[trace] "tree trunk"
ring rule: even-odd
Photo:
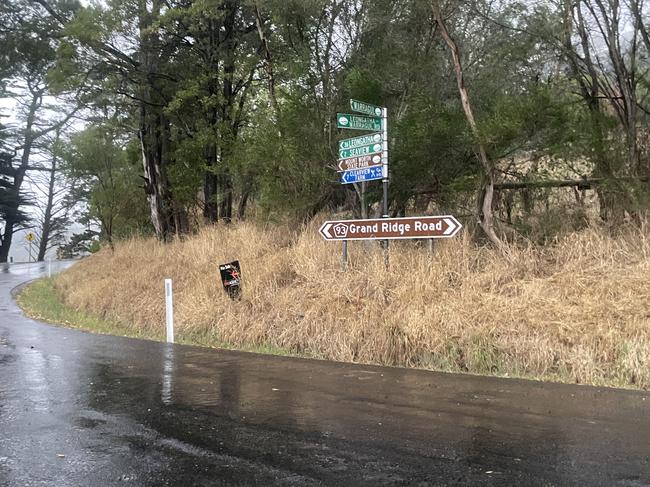
[[[32,99],[27,116],[24,139],[23,150],[19,166],[15,170],[13,181],[11,185],[13,194],[11,200],[12,204],[7,213],[4,230],[0,240],[0,263],[7,263],[9,254],[16,226],[19,222],[19,212],[21,201],[20,192],[29,163],[32,148],[36,138],[33,129],[36,117],[36,113],[42,102],[42,91],[32,92]]]
[[[172,200],[165,171],[165,155],[162,150],[163,146],[160,126],[162,115],[156,116],[149,113],[149,107],[142,105],[141,113],[140,139],[141,143],[145,192],[149,203],[151,220],[154,227],[157,238],[162,241],[167,241],[173,236],[175,232],[172,208]]]
[[[362,182],[360,183],[354,183],[353,186],[357,195],[358,199],[359,209],[359,217],[362,219],[369,219],[368,213],[367,196],[367,182]]]
[[[258,35],[261,43],[264,59],[264,67],[268,78],[267,83],[271,107],[276,115],[279,120],[279,107],[276,96],[275,87],[275,76],[274,72],[273,61],[268,38],[264,30],[264,22],[262,18],[259,6],[256,1],[254,8]]]
[[[493,206],[495,171],[493,163],[489,160],[484,146],[481,140],[477,125],[474,117],[468,91],[465,85],[459,47],[448,31],[438,4],[434,1],[432,5],[433,15],[441,34],[451,53],[454,66],[458,89],[466,118],[477,144],[479,161],[483,169],[482,183],[478,195],[477,202],[480,225],[491,242],[500,247],[502,243],[494,229]]]
[[[8,261],[9,251],[12,243],[15,223],[16,223],[14,219],[8,215],[5,222],[5,227],[3,232],[2,239],[0,245],[0,263],[5,263]]]
[[[57,160],[56,156],[53,156],[52,161],[52,166],[50,170],[50,176],[48,184],[48,196],[41,231],[41,235],[38,252],[37,261],[41,262],[44,261],[50,240],[51,225],[53,204],[54,204],[54,198],[57,164]]]
[[[231,0],[226,0],[223,5],[226,11],[223,22],[224,32],[222,41],[223,51],[223,68],[222,101],[220,113],[221,119],[219,126],[219,149],[220,167],[218,180],[220,197],[219,206],[219,216],[225,223],[230,223],[232,219],[233,193],[232,177],[228,168],[237,132],[237,127],[235,126],[234,113],[237,95],[234,90],[234,79],[236,68],[235,64],[237,44],[236,35],[236,21],[241,7],[237,1]]]
[[[218,195],[218,179],[216,171],[218,170],[217,152],[216,145],[213,143],[207,147],[206,168],[204,178],[204,204],[203,215],[207,223],[215,223],[218,219],[219,212],[217,199]]]
[[[609,1],[606,6],[602,0],[582,0],[589,10],[602,33],[609,55],[609,59],[614,72],[618,96],[622,98],[622,103],[613,103],[616,109],[625,134],[627,148],[628,170],[632,173],[639,170],[639,159],[637,125],[637,109],[635,61],[637,54],[637,46],[636,37],[638,32],[635,28],[634,40],[627,55],[632,59],[628,68],[626,64],[620,43],[621,34],[620,29],[620,17],[622,12],[618,1]],[[594,7],[594,3],[598,7],[599,15]],[[611,97],[612,103],[615,97]]]
[[[602,221],[617,222],[622,221],[628,197],[627,191],[624,186],[614,181],[615,173],[606,149],[607,134],[603,124],[604,114],[601,105],[601,96],[603,91],[601,87],[601,79],[593,59],[588,31],[580,3],[572,3],[565,0],[565,21],[567,25],[565,32],[564,45],[574,78],[579,85],[582,96],[589,110],[594,138],[594,145],[593,158],[594,166],[593,177],[613,180],[611,184],[603,184],[598,187],[597,192],[599,203],[599,214]],[[572,43],[571,36],[572,31],[570,27],[574,22],[574,16],[576,29],[582,50],[582,56],[578,55]]]
[[[251,191],[248,190],[244,191],[239,202],[237,216],[238,214],[238,220],[242,221],[245,220],[245,215],[247,207],[248,200],[250,196],[250,192]]]
[[[224,170],[220,175],[218,179],[219,183],[220,200],[219,203],[219,218],[226,223],[230,223],[232,219],[233,195],[232,180],[228,171]]]
[[[153,74],[157,72],[160,59],[159,48],[160,41],[155,31],[150,26],[159,19],[161,5],[159,0],[154,0],[149,13],[146,0],[140,0],[139,7],[140,51],[142,59],[141,99],[140,106],[139,136],[141,144],[144,179],[144,187],[149,204],[151,220],[154,227],[157,238],[163,241],[168,241],[175,233],[173,213],[173,202],[166,174],[167,149],[169,145],[169,137],[168,122],[156,100],[160,96],[156,87]]]

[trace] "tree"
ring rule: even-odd
[[[0,152],[0,229],[1,233],[0,238],[0,255],[6,255],[5,262],[8,256],[9,248],[11,244],[11,238],[15,232],[24,227],[31,221],[31,216],[23,209],[31,204],[31,200],[22,192],[16,189],[13,181],[15,176],[15,170],[12,163],[12,155],[5,152]],[[7,222],[11,222],[11,228],[7,230]],[[5,236],[9,236],[9,241],[5,240]]]
[[[137,233],[147,233],[149,229],[146,210],[145,197],[138,184],[138,167],[132,162],[137,156],[137,151],[120,137],[119,131],[108,121],[100,125],[93,125],[72,136],[67,150],[64,151],[62,169],[67,178],[76,182],[72,193],[75,201],[85,201],[87,206],[79,222],[88,225],[96,225],[100,228],[99,237],[112,247],[116,237],[122,237]]]
[[[196,2],[185,5],[181,4],[166,13],[160,20],[168,36],[187,40],[178,46],[184,67],[188,70],[187,75],[179,79],[175,95],[168,105],[167,111],[172,119],[188,121],[185,132],[176,136],[180,152],[188,146],[203,153],[203,214],[208,223],[222,219],[227,222],[232,218],[233,194],[232,167],[233,151],[238,140],[246,112],[247,102],[254,76],[260,65],[260,41],[258,33],[259,12],[254,7],[238,1],[225,0],[206,4]],[[201,113],[201,117],[191,117],[189,114]]]
[[[645,109],[640,96],[648,70],[648,47],[645,43],[644,4],[635,0],[623,3],[613,0],[593,1],[581,0],[576,2],[561,0],[548,2],[530,9],[523,23],[528,31],[552,50],[558,67],[563,67],[583,103],[588,116],[577,124],[584,128],[579,145],[583,148],[582,155],[574,152],[573,157],[588,157],[594,165],[592,177],[604,180],[597,188],[600,204],[600,215],[603,220],[614,223],[623,221],[625,212],[637,212],[646,192],[633,178],[642,177],[648,170],[648,162],[639,149],[641,113]],[[561,77],[561,70],[556,76]]]
[[[603,207],[612,215],[620,201],[628,212],[640,205],[621,196],[640,194],[628,178],[645,176],[647,162],[641,137],[647,129],[648,57],[645,2],[547,0],[543,2],[368,0],[353,2],[345,0],[207,0],[126,0],[67,6],[63,0],[35,0],[59,31],[55,68],[49,70],[49,85],[66,91],[84,86],[87,122],[96,129],[111,119],[111,130],[93,136],[116,138],[107,153],[133,161],[137,151],[141,174],[130,171],[122,192],[140,185],[146,194],[149,218],[158,238],[165,241],[194,229],[199,222],[230,221],[235,211],[243,219],[248,208],[305,219],[328,207],[368,216],[377,211],[381,193],[377,184],[340,186],[335,169],[338,133],[334,117],[354,98],[387,107],[390,115],[391,215],[403,215],[410,211],[456,211],[475,215],[487,237],[498,245],[507,226],[524,228],[512,214],[514,183],[558,174],[563,188],[569,175],[588,178],[598,190]],[[527,218],[536,201],[548,202],[547,190],[520,194]],[[104,213],[104,238],[114,239],[119,220],[132,229],[135,215],[110,222]],[[530,169],[516,168],[515,160],[529,161]],[[621,35],[628,24],[631,37]]]
[[[2,43],[13,52],[3,60],[11,65],[9,87],[5,94],[13,99],[17,105],[19,128],[15,129],[12,141],[15,153],[20,153],[20,157],[12,158],[4,174],[10,181],[5,186],[5,201],[4,226],[1,238],[0,251],[0,262],[6,262],[14,233],[22,222],[20,206],[25,201],[21,194],[22,188],[30,163],[32,152],[37,141],[49,133],[62,127],[73,115],[74,109],[62,117],[57,117],[52,113],[53,107],[48,104],[46,99],[48,93],[47,72],[53,65],[55,57],[56,27],[48,16],[42,16],[30,3],[23,0],[14,0],[4,3],[0,13],[0,23],[4,25]],[[56,107],[56,112],[60,112],[60,107]]]
[[[69,196],[72,187],[70,182],[64,179],[60,167],[60,157],[62,150],[60,132],[56,131],[55,136],[47,140],[47,149],[49,160],[37,165],[30,166],[30,179],[32,190],[35,194],[34,213],[34,218],[39,229],[37,261],[43,261],[48,250],[61,244],[65,239],[67,230],[69,226],[69,214],[72,207]]]
[[[458,45],[449,32],[440,6],[435,0],[432,5],[433,15],[439,31],[451,53],[456,79],[464,113],[476,142],[478,150],[478,158],[483,169],[483,179],[478,199],[479,209],[479,220],[482,228],[487,236],[495,245],[500,246],[501,242],[494,229],[493,204],[495,173],[495,167],[493,162],[489,160],[486,150],[481,138],[475,118],[465,81],[460,52]]]

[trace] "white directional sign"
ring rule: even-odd
[[[462,227],[456,218],[450,215],[434,216],[397,218],[373,219],[333,221],[327,221],[320,227],[319,231],[326,240],[372,240],[405,239],[450,238],[456,235]]]

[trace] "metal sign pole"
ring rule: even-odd
[[[342,245],[342,252],[341,261],[342,269],[346,271],[348,260],[348,242],[347,240],[343,240]]]
[[[382,218],[389,218],[388,209],[388,195],[389,179],[388,156],[388,112],[387,108],[382,108],[382,139],[383,150],[382,154],[383,198],[383,207],[382,211],[383,213]],[[383,240],[384,258],[384,262],[387,269],[389,265],[389,240]]]

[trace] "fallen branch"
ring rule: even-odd
[[[650,182],[650,176],[638,176],[636,177],[604,178],[591,178],[552,180],[522,181],[508,181],[494,184],[494,191],[509,190],[530,189],[551,188],[574,187],[580,190],[587,190],[592,189],[596,186],[614,182]],[[414,190],[413,194],[423,195],[436,194],[440,191],[432,190]],[[465,191],[473,191],[474,189],[466,188]]]
[[[634,181],[646,182],[650,180],[649,176],[641,176],[637,177],[607,178],[584,178],[572,180],[552,180],[530,181],[508,181],[495,184],[495,190],[526,189],[549,188],[574,187],[581,190],[586,190],[591,189],[596,186],[614,182],[636,182]]]

